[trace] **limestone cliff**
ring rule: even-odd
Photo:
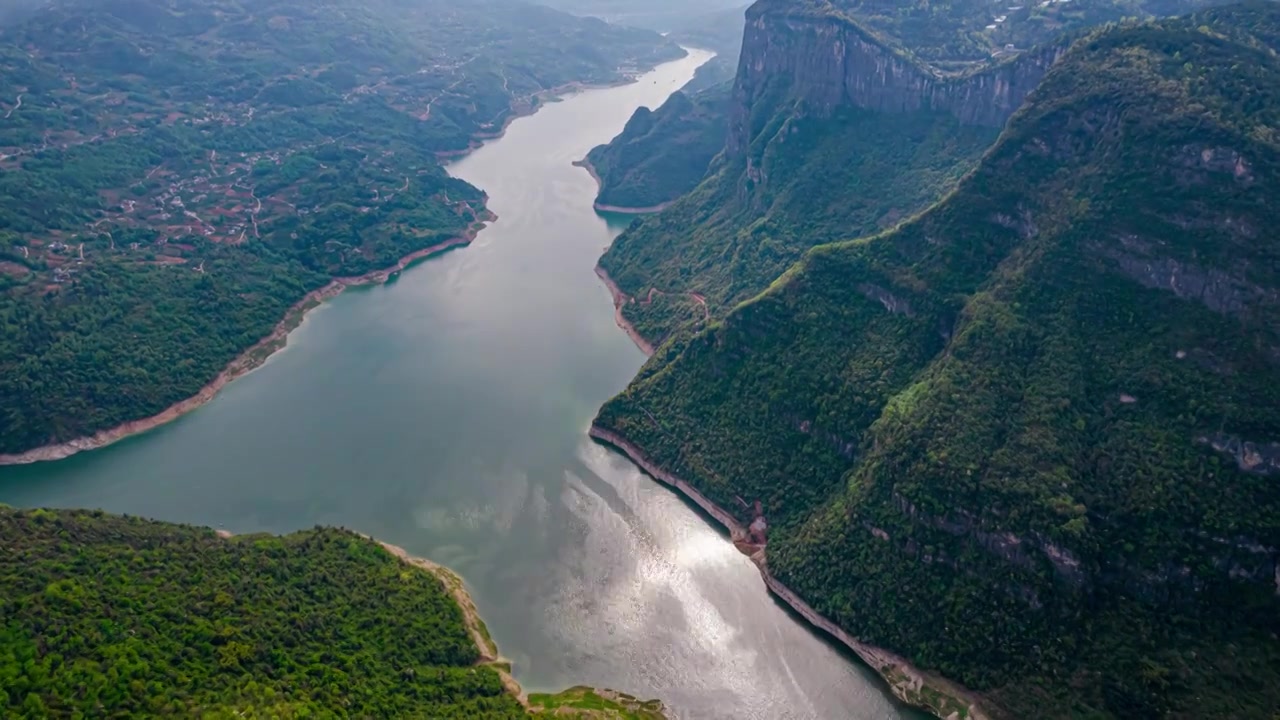
[[[964,124],[1000,129],[1070,44],[1064,39],[995,62],[980,64],[963,73],[946,73],[920,61],[907,51],[882,38],[851,17],[832,8],[767,0],[755,4],[748,12],[742,52],[733,95],[727,151],[732,155],[742,155],[769,118],[760,108],[793,102],[808,116],[825,117],[844,106],[891,113],[931,110],[948,113]]]

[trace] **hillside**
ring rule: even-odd
[[[211,394],[223,369],[265,337],[284,333],[277,324],[323,294],[402,261],[465,243],[487,216],[481,192],[446,175],[437,157],[465,150],[564,84],[612,82],[684,52],[651,31],[621,28],[510,0],[395,0],[310,2],[217,0],[57,0],[0,27],[0,409],[0,456],[69,441],[155,415],[198,393]],[[237,361],[241,370],[260,360],[269,346]]]
[[[705,175],[711,161],[723,148],[727,131],[728,85],[722,85],[691,95],[678,91],[656,110],[639,108],[618,136],[608,144],[596,147],[587,155],[586,162],[600,182],[596,205],[597,209],[615,211],[653,211],[693,189]]]
[[[264,535],[224,538],[210,530],[83,511],[18,511],[0,506],[0,617],[0,714],[14,718],[155,716],[225,718],[358,717],[513,718],[545,716],[661,720],[659,708],[616,693],[577,688],[555,696],[533,696],[534,712],[523,708],[502,666],[476,643],[491,644],[481,624],[454,599],[461,582],[451,574],[421,561],[404,562],[379,544],[346,531],[319,528],[282,537]]]
[[[768,538],[756,558],[783,584],[859,640],[890,650],[978,692],[989,715],[1016,718],[1272,718],[1280,697],[1280,272],[1280,258],[1269,233],[1280,221],[1273,190],[1280,178],[1280,6],[1252,2],[1179,19],[1109,28],[1078,41],[1058,61],[981,161],[946,199],[893,231],[816,247],[765,291],[691,338],[662,347],[630,388],[603,408],[595,423],[747,524],[758,501]],[[915,700],[939,707],[938,693],[916,689]]]
[[[741,4],[695,16],[673,27],[666,37],[683,45],[712,50],[717,55],[700,67],[693,78],[683,89],[687,93],[693,94],[727,83],[731,84],[736,72],[742,44],[745,14],[748,4]]]
[[[812,0],[760,0],[748,10],[741,60],[729,109],[729,128],[723,160],[696,189],[661,214],[623,233],[599,264],[633,301],[622,308],[625,318],[650,341],[659,343],[677,329],[701,322],[706,310],[690,298],[696,295],[715,318],[760,291],[812,246],[892,227],[941,198],[974,163],[1069,41],[1062,34],[1123,15],[1161,14],[1196,7],[1201,2],[1143,3],[1102,2],[1034,3],[995,24],[985,1],[913,4]]]
[[[600,17],[614,23],[666,32],[672,31],[682,26],[689,20],[739,5],[742,0],[537,0],[542,4],[576,15]]]
[[[693,79],[657,109],[641,108],[636,111],[622,132],[607,144],[594,148],[584,160],[601,185],[595,204],[598,210],[649,212],[660,209],[693,189],[705,176],[712,160],[723,149],[727,133],[732,82],[741,48],[744,7],[736,7],[696,16],[677,25],[667,34],[669,38],[684,45],[712,50],[717,54],[698,68]]]

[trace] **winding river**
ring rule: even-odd
[[[688,505],[619,456],[589,441],[585,432],[598,406],[627,383],[645,359],[615,324],[609,294],[592,271],[599,255],[628,221],[604,219],[591,211],[595,183],[571,162],[617,133],[637,106],[656,107],[709,56],[696,51],[625,86],[576,93],[512,124],[505,135],[452,164],[450,172],[487,191],[498,218],[471,246],[414,266],[386,286],[351,290],[309,315],[283,351],[199,410],[153,432],[58,462],[0,469],[0,501],[14,505],[91,507],[247,532],[283,532],[325,523],[356,529],[453,567],[465,577],[493,634],[523,685],[535,691],[585,683],[661,698],[678,717],[689,719],[884,718],[919,717],[895,704],[875,675],[818,637],[771,599],[753,565]]]

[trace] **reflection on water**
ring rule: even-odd
[[[788,718],[895,718],[903,715],[869,674],[813,635],[772,601],[751,564],[680,499],[586,437],[587,425],[602,402],[625,386],[645,359],[615,326],[609,297],[592,272],[597,257],[632,217],[600,218],[589,209],[596,189],[586,172],[569,164],[617,133],[637,106],[658,106],[707,56],[699,54],[661,67],[633,85],[578,94],[513,123],[507,135],[454,164],[450,171],[487,191],[498,220],[469,247],[413,267],[388,286],[350,291],[309,316],[280,354],[200,410],[156,432],[58,463],[0,470],[0,503],[93,507],[239,531],[288,531],[323,523],[357,529],[454,567],[465,577],[491,630],[521,681],[535,691],[588,682],[661,698],[682,718],[782,720]]]

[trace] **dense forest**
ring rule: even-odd
[[[443,171],[438,155],[466,149],[476,137],[496,133],[513,114],[534,108],[547,90],[569,82],[608,82],[683,52],[651,31],[622,28],[510,0],[407,2],[403,0],[298,2],[64,0],[45,4],[0,29],[0,455],[71,439],[154,414],[198,391],[235,357],[272,331],[291,305],[336,277],[353,277],[393,265],[404,256],[468,235],[485,216],[482,193]]]
[[[517,718],[542,715],[625,720],[661,720],[661,705],[617,693],[575,688],[558,695],[534,695],[528,711],[504,685],[498,667],[483,663],[463,612],[439,576],[400,561],[378,543],[343,530],[319,528],[282,537],[260,534],[223,539],[211,530],[85,511],[16,510],[0,508],[0,692],[0,715],[13,718],[110,717],[304,718],[311,717]]]
[[[1084,36],[1061,58],[976,167],[944,200],[896,229],[815,247],[764,291],[694,337],[680,336],[660,349],[632,386],[602,409],[596,425],[616,432],[726,509],[750,520],[741,502],[761,501],[769,526],[767,564],[772,574],[849,632],[979,691],[996,717],[1127,718],[1272,718],[1280,700],[1280,337],[1280,258],[1270,235],[1280,222],[1273,189],[1280,180],[1280,5],[1259,0],[1171,20],[1121,23]]]
[[[644,298],[651,287],[662,291],[650,302],[624,305],[624,315],[644,336],[661,342],[674,328],[703,317],[701,309],[691,307],[688,292],[699,293],[716,314],[763,289],[812,246],[890,227],[940,198],[975,162],[994,137],[994,130],[961,125],[949,116],[931,112],[890,115],[848,108],[827,119],[780,117],[785,142],[767,144],[758,173],[770,180],[748,199],[738,184],[745,171],[745,158],[725,160],[711,170],[712,175],[662,213],[647,219],[620,235],[599,263],[627,293]]]

